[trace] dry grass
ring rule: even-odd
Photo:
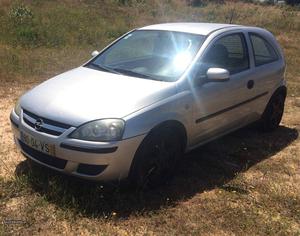
[[[80,234],[127,235],[179,235],[183,234],[196,235],[300,235],[300,142],[299,138],[300,124],[300,66],[300,21],[299,12],[284,8],[237,3],[221,5],[210,4],[202,8],[190,8],[182,1],[171,1],[167,4],[161,1],[140,1],[135,7],[118,5],[113,1],[71,1],[64,1],[59,7],[54,1],[24,1],[33,11],[38,20],[50,25],[55,23],[51,15],[63,17],[62,12],[66,11],[67,17],[59,21],[68,24],[68,18],[75,14],[73,25],[80,20],[92,43],[78,43],[78,35],[72,27],[63,36],[67,43],[72,37],[71,44],[48,45],[43,40],[39,41],[41,45],[34,47],[16,41],[12,28],[7,35],[0,34],[0,206],[0,234],[45,235],[61,234],[70,235]],[[65,70],[76,66],[88,58],[88,54],[95,47],[100,47],[117,34],[130,28],[150,23],[168,21],[227,21],[232,9],[236,9],[235,23],[263,26],[275,33],[285,51],[288,65],[287,78],[289,86],[289,94],[284,118],[280,128],[273,133],[263,134],[250,127],[236,132],[206,145],[186,155],[177,171],[176,178],[166,186],[149,192],[139,193],[126,191],[115,186],[102,186],[98,184],[89,183],[62,176],[28,162],[14,147],[9,121],[9,113],[20,94],[47,78]],[[89,22],[83,21],[86,13],[99,15],[102,28],[88,27]],[[7,0],[0,3],[0,19],[2,23],[7,21],[6,17],[14,2]],[[58,25],[47,30],[60,31]],[[10,220],[21,220],[9,225]],[[5,27],[1,25],[0,32],[4,32]],[[36,31],[43,35],[41,30],[37,27]],[[53,42],[58,42],[54,36]],[[14,40],[8,41],[11,36]],[[71,5],[73,10],[68,10]]]

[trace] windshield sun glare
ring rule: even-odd
[[[116,73],[140,78],[164,81],[176,81],[183,74],[199,50],[204,41],[204,36],[201,35],[179,32],[156,30],[137,30],[128,34],[100,54],[86,65],[87,67],[112,73]]]

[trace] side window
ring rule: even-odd
[[[205,54],[203,58],[201,63],[206,69],[214,67],[223,68],[228,70],[232,74],[233,74],[249,69],[249,57],[246,43],[244,35],[242,33],[230,34],[232,35],[225,36],[217,40],[209,49]]]
[[[265,39],[261,37],[256,34],[250,33],[250,38],[252,45],[255,62],[255,65],[258,66],[273,62],[277,60],[279,58],[278,57],[274,49]]]

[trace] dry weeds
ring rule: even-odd
[[[300,235],[300,142],[299,138],[300,126],[300,103],[299,66],[300,60],[299,37],[299,12],[290,13],[283,9],[274,7],[266,7],[262,8],[258,5],[241,4],[220,6],[209,5],[202,9],[186,7],[182,2],[173,0],[169,8],[164,4],[158,9],[156,1],[149,1],[150,12],[142,5],[131,12],[135,21],[130,26],[144,25],[165,19],[174,20],[187,20],[226,21],[226,14],[231,11],[233,6],[238,10],[237,23],[265,26],[273,30],[276,34],[286,53],[288,65],[287,77],[289,86],[289,95],[287,100],[285,114],[280,128],[276,132],[266,134],[260,133],[251,127],[243,129],[212,142],[186,155],[177,171],[176,178],[165,187],[142,193],[131,192],[111,186],[88,183],[62,176],[28,162],[15,148],[10,127],[9,114],[19,96],[25,91],[46,78],[83,62],[91,47],[79,48],[73,46],[67,49],[53,48],[17,48],[17,54],[11,45],[0,44],[0,54],[1,64],[7,56],[13,61],[0,65],[0,225],[0,235],[51,235],[55,234],[72,235],[187,235]],[[122,16],[128,14],[129,8],[118,7],[118,13]],[[76,7],[83,2],[83,6],[88,6],[88,1],[71,2]],[[110,17],[103,7],[101,13],[106,20]],[[5,0],[3,8],[9,8],[11,1]],[[56,9],[53,3],[47,2],[49,9]],[[16,57],[18,61],[18,68],[13,63]],[[115,9],[107,1],[109,9]],[[64,59],[67,64],[59,64]],[[66,5],[72,1],[64,1]],[[35,1],[25,1],[29,4]],[[293,19],[292,25],[289,19]]]

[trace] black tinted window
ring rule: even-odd
[[[254,57],[255,61],[255,65],[257,66],[273,62],[277,60],[279,58],[278,57],[273,47],[263,38],[255,34],[250,34],[251,43],[252,43]]]
[[[245,40],[244,35],[240,33],[236,34],[233,34],[223,37],[216,41],[203,57],[202,63],[206,65],[207,69],[210,68],[215,67],[227,69],[232,74],[240,72],[249,68],[249,60],[247,48]]]

